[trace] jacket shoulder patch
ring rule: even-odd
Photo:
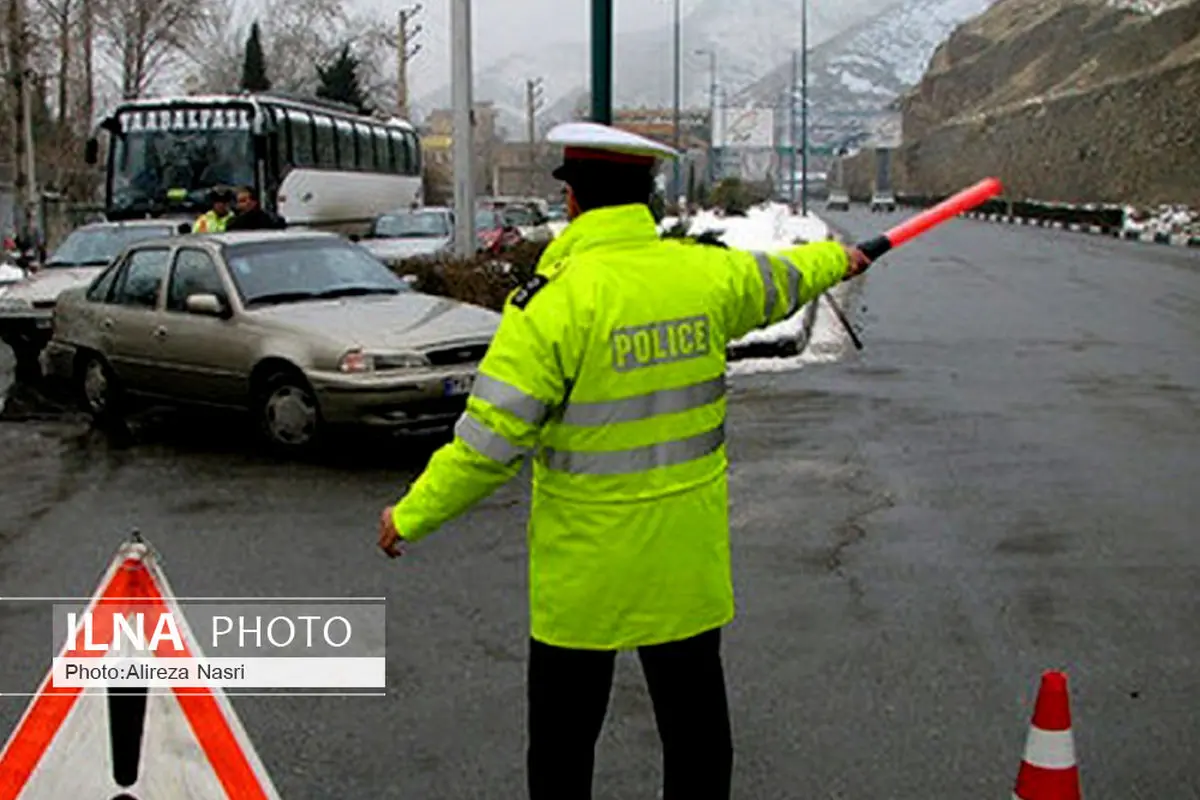
[[[513,295],[511,299],[511,304],[518,309],[524,310],[528,304],[536,294],[550,282],[550,278],[543,274],[536,274],[523,284]]]

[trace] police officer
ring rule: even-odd
[[[725,441],[726,344],[752,331],[782,321],[830,287],[867,269],[864,254],[833,241],[796,246],[776,253],[754,253],[661,238],[648,207],[656,159],[676,157],[674,151],[647,138],[592,123],[569,123],[552,130],[549,141],[565,146],[564,162],[553,174],[567,184],[570,223],[551,246],[533,278],[511,295],[451,443],[439,450],[402,500],[381,515],[379,545],[393,558],[515,477],[527,455],[534,461],[534,494],[529,525],[531,634],[528,674],[528,782],[532,800],[579,800],[591,797],[594,750],[606,716],[616,651],[638,650],[663,747],[665,800],[723,800],[731,795],[732,739],[720,651],[720,630],[735,616],[730,560]]]
[[[191,230],[195,233],[219,233],[225,230],[227,224],[234,215],[229,206],[233,199],[232,192],[224,188],[214,188],[209,195],[211,209],[196,219]]]

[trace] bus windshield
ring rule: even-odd
[[[255,186],[256,169],[252,136],[249,127],[214,125],[199,112],[177,115],[175,124],[146,122],[153,117],[146,112],[132,111],[122,114],[122,133],[114,137],[110,162],[111,186],[111,210],[118,212],[139,211],[143,209],[168,207],[173,209],[202,211],[208,207],[208,192],[215,187]]]

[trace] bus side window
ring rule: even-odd
[[[357,171],[356,138],[353,126],[349,122],[338,119],[335,123],[337,134],[337,159],[338,169],[344,171]]]
[[[313,120],[316,166],[321,169],[335,170],[338,166],[337,155],[337,146],[333,122],[329,117],[318,113],[312,113]]]
[[[397,130],[390,130],[390,134],[392,145],[392,149],[394,156],[394,172],[397,174],[408,174],[408,154],[402,132]]]
[[[408,174],[415,176],[421,175],[422,169],[422,162],[420,145],[420,141],[417,135],[413,132],[406,132],[409,144],[409,159],[408,163],[409,169]]]
[[[391,149],[387,129],[377,126],[374,130],[375,158],[374,171],[386,174],[394,172],[393,161],[391,155]]]
[[[290,143],[287,160],[291,165],[301,168],[317,166],[317,160],[315,156],[312,125],[311,119],[306,112],[287,110],[287,124]]]
[[[356,123],[354,127],[357,141],[357,170],[371,172],[375,170],[374,138],[371,126],[361,123]]]

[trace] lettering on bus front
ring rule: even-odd
[[[231,130],[243,131],[251,128],[251,115],[249,109],[233,107],[193,107],[169,109],[133,109],[122,112],[119,117],[123,133]]]

